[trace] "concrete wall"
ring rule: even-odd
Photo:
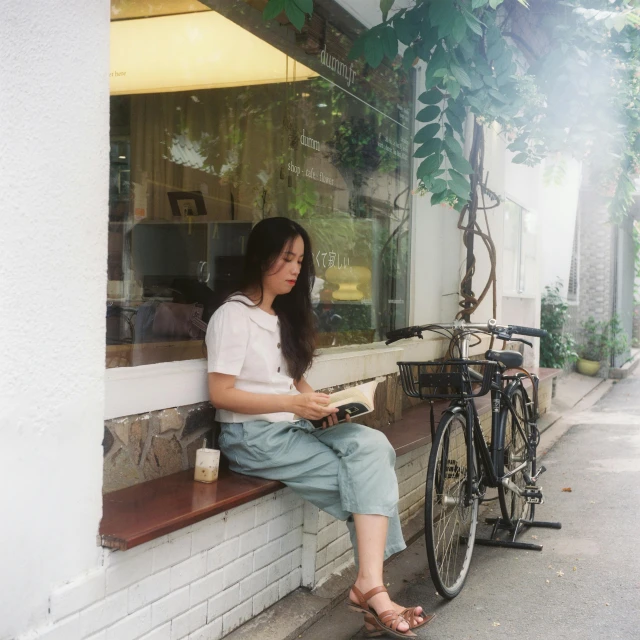
[[[0,529],[0,639],[7,640],[42,620],[47,613],[51,588],[98,565],[100,553],[95,540],[101,513],[101,453],[104,376],[104,302],[106,286],[108,167],[108,68],[109,0],[37,3],[8,0],[3,3],[0,24],[0,169],[3,187],[0,241],[0,280],[2,353],[0,368],[0,430],[4,436],[0,450],[0,509],[3,525]]]

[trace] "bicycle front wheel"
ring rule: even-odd
[[[473,495],[471,503],[467,505],[467,478],[469,474],[475,484],[477,472],[474,453],[469,461],[467,451],[466,413],[445,413],[440,422],[432,445],[427,474],[425,501],[425,538],[430,574],[436,589],[441,596],[450,600],[459,594],[463,586],[469,570],[474,545],[478,514],[478,497]]]
[[[514,413],[507,410],[505,418],[504,436],[502,446],[503,455],[502,476],[510,474],[509,480],[521,491],[525,491],[526,486],[525,473],[530,477],[535,474],[535,449],[531,436],[531,428],[528,417],[528,407],[522,390],[517,388],[510,397]],[[499,501],[504,521],[513,529],[518,526],[519,520],[532,520],[534,506],[526,501],[525,498],[501,484],[498,488]]]

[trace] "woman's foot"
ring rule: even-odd
[[[423,610],[421,606],[414,607],[414,621],[417,626],[422,623],[424,619],[422,613],[423,615]],[[403,612],[408,607],[404,607],[392,601],[393,609],[399,614]]]
[[[414,607],[414,615],[412,628],[421,624],[424,620],[423,614],[423,610],[421,606]],[[368,617],[373,621],[371,622],[367,621],[366,616],[364,625],[367,632],[375,632],[380,630],[380,628],[370,616]],[[399,614],[406,610],[406,608],[392,601],[391,600],[392,608]],[[351,598],[354,603],[358,603],[355,601]]]
[[[385,591],[372,596],[367,602],[368,606],[374,610],[378,614],[391,610],[399,613],[404,608],[392,602],[387,592]],[[370,583],[364,580],[357,580],[355,585],[363,595],[380,584],[378,580],[378,584]],[[405,620],[401,620],[397,628],[400,633],[404,633],[410,630],[409,624]],[[352,589],[349,593],[349,599],[353,604],[360,605],[358,598]],[[364,623],[368,630],[374,630],[374,626]]]

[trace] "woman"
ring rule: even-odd
[[[234,472],[282,481],[307,500],[339,519],[347,520],[359,573],[349,596],[349,607],[364,614],[368,635],[382,635],[382,631],[400,637],[415,637],[411,629],[427,624],[434,616],[425,616],[420,607],[406,609],[392,602],[383,585],[383,559],[405,548],[397,512],[398,490],[394,467],[395,453],[382,432],[352,423],[337,423],[336,410],[327,407],[329,395],[314,392],[303,376],[311,365],[315,346],[315,329],[310,298],[314,277],[313,260],[309,238],[302,226],[285,218],[267,218],[256,225],[249,236],[241,292],[232,296],[213,314],[207,333],[209,393],[221,425],[220,446]],[[322,420],[323,428],[316,429],[309,420]]]

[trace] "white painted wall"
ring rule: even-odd
[[[36,3],[4,0],[0,25],[0,170],[2,185],[0,247],[0,334],[3,338],[0,360],[0,515],[0,639],[8,640],[45,617],[52,588],[99,564],[100,554],[95,542],[101,510],[104,356],[104,304],[106,280],[108,172],[108,68],[109,0]]]
[[[540,289],[553,284],[557,278],[562,279],[564,287],[563,293],[566,297],[570,267],[582,172],[581,163],[571,158],[563,158],[566,173],[563,180],[560,184],[551,184],[543,180],[541,195],[541,203],[539,215],[540,227],[545,229],[544,243],[540,246],[540,258],[541,272]]]

